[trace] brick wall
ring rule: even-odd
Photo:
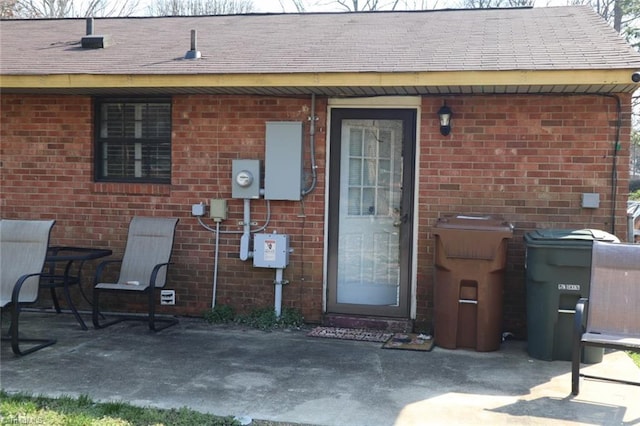
[[[190,214],[191,205],[212,198],[228,199],[229,219],[222,224],[223,231],[240,231],[237,221],[242,219],[242,200],[231,200],[231,162],[237,158],[264,158],[265,121],[303,121],[305,128],[305,147],[308,171],[308,130],[310,99],[198,95],[173,97],[172,185],[93,183],[93,134],[92,101],[90,97],[9,95],[2,95],[2,137],[1,216],[7,218],[56,218],[51,244],[113,247],[116,256],[122,253],[129,219],[134,215],[179,216],[169,287],[176,290],[177,306],[162,307],[161,312],[197,316],[211,306],[215,239]],[[418,324],[426,324],[432,319],[433,227],[438,216],[448,213],[499,213],[515,225],[514,238],[509,244],[505,308],[505,328],[518,332],[524,328],[524,233],[535,228],[595,228],[612,231],[612,204],[611,180],[617,117],[615,98],[600,96],[466,96],[423,99],[420,133],[419,216],[418,228]],[[318,186],[303,202],[272,201],[269,230],[290,235],[293,252],[284,278],[291,282],[283,290],[283,305],[300,308],[308,321],[319,322],[322,316],[326,117],[326,99],[317,98],[316,160],[318,167]],[[216,303],[232,305],[241,312],[260,306],[273,306],[273,270],[255,268],[239,259],[239,235],[221,233]],[[629,96],[622,96],[621,148],[618,152],[618,192],[616,200],[616,234],[624,239],[626,198],[628,176]],[[440,136],[436,113],[445,99],[454,112],[452,134],[446,137]],[[584,192],[600,193],[600,209],[581,209],[579,196]],[[252,201],[252,219],[263,225],[267,213],[264,200]],[[40,303],[51,303],[45,293]],[[111,299],[112,308],[122,301]]]
[[[537,228],[592,228],[613,232],[612,163],[617,162],[618,177],[615,204],[615,234],[623,241],[626,234],[625,214],[628,189],[628,166],[630,121],[628,96],[621,95],[622,115],[620,136],[621,146],[614,161],[617,117],[617,100],[607,96],[540,95],[455,97],[423,100],[423,116],[421,128],[420,181],[419,207],[422,214],[419,221],[419,258],[428,260],[420,263],[418,274],[418,318],[430,319],[432,310],[433,236],[431,231],[438,217],[450,213],[476,213],[502,215],[515,226],[514,235],[508,246],[504,309],[505,329],[521,335],[525,328],[524,233]],[[439,134],[435,114],[445,100],[454,112],[451,135],[444,137]],[[581,193],[600,193],[600,209],[581,209]]]

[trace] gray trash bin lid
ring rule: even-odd
[[[596,229],[580,229],[576,230],[566,229],[538,229],[525,234],[525,239],[528,245],[532,246],[539,245],[551,245],[555,246],[559,245],[582,246],[592,246],[593,241],[597,241],[618,243],[621,241],[614,235],[604,231]]]

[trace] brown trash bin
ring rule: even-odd
[[[506,264],[507,242],[513,235],[513,226],[502,218],[497,216],[454,215],[439,218],[434,228],[435,242],[434,331],[435,344],[447,349],[470,348],[479,351],[493,351],[499,349],[502,336],[502,326],[504,275]]]

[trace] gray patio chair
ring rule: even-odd
[[[640,385],[640,383],[618,378],[594,376],[580,373],[580,361],[582,350],[585,346],[640,351],[640,244],[620,244],[600,242],[593,242],[590,286],[588,298],[582,298],[578,301],[574,318],[574,327],[572,347],[572,395],[579,395],[579,378],[582,377],[633,385]]]
[[[17,220],[1,219],[0,227],[0,307],[4,308],[8,306],[11,308],[11,324],[9,328],[9,337],[3,337],[2,340],[11,341],[12,350],[17,355],[25,355],[56,343],[56,339],[30,338],[20,338],[19,333],[19,316],[23,305],[37,302],[39,290],[39,282],[45,261],[51,230],[55,222],[54,220]],[[19,347],[21,342],[32,344],[29,348],[24,350]]]
[[[179,219],[174,218],[135,217],[130,222],[127,241],[122,260],[108,260],[99,264],[96,270],[95,285],[93,291],[93,304],[92,319],[95,328],[104,328],[122,321],[137,320],[147,321],[151,331],[160,331],[179,322],[176,318],[155,318],[156,289],[164,287],[173,246],[175,229]],[[144,317],[128,315],[120,316],[100,324],[101,313],[99,307],[99,297],[103,292],[133,294],[146,294],[148,298],[148,314]],[[107,266],[119,262],[120,268],[118,279],[114,282],[104,282],[102,277]],[[160,327],[156,326],[156,322],[163,323]]]

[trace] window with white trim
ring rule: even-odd
[[[95,175],[97,181],[170,183],[171,173],[171,100],[167,98],[147,99],[114,99],[102,98],[95,101],[96,127]]]

